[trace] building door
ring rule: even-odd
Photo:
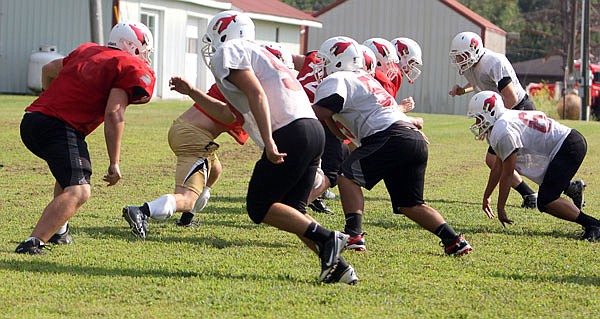
[[[201,54],[200,27],[199,29],[200,19],[198,18],[188,16],[186,28],[186,43],[185,66],[185,80],[199,88],[202,88],[199,75],[200,67],[202,62],[200,59],[202,58]]]
[[[162,87],[159,83],[163,83],[162,78],[162,68],[160,67],[162,64],[162,57],[160,54],[162,46],[162,42],[160,30],[160,25],[159,21],[160,13],[159,11],[153,10],[143,9],[141,13],[141,17],[140,21],[148,27],[152,33],[154,41],[154,50],[152,56],[152,61],[151,65],[156,75],[156,83],[153,94],[153,97],[162,97]]]

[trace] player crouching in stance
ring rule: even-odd
[[[306,203],[312,187],[324,144],[324,133],[300,84],[293,73],[277,58],[254,42],[255,29],[252,20],[245,14],[235,11],[224,11],[212,18],[208,25],[203,52],[210,60],[208,64],[219,88],[228,101],[245,117],[244,129],[264,152],[256,163],[249,183],[246,200],[248,214],[253,222],[267,224],[296,235],[319,256],[321,263],[321,274],[318,281],[326,283],[342,282],[354,285],[358,280],[353,268],[340,256],[348,236],[340,232],[327,229],[319,224],[310,216],[306,214]]]
[[[467,253],[473,249],[467,241],[450,227],[436,210],[424,203],[423,192],[425,171],[427,164],[428,150],[426,138],[399,108],[394,98],[371,76],[363,70],[363,55],[357,43],[352,39],[345,37],[334,37],[324,41],[319,50],[319,55],[323,61],[323,71],[318,73],[326,76],[317,88],[314,108],[319,119],[325,121],[330,129],[340,138],[350,138],[358,147],[341,164],[339,180],[341,201],[345,212],[353,211],[362,213],[364,209],[364,198],[361,187],[371,190],[379,181],[383,180],[390,196],[394,213],[403,214],[440,238],[444,246],[445,254],[459,256]]]
[[[175,189],[173,194],[163,195],[152,201],[146,202],[141,206],[127,206],[122,209],[123,216],[130,226],[134,234],[142,238],[146,238],[148,233],[148,217],[155,219],[165,219],[172,216],[174,212],[183,212],[181,218],[175,225],[182,226],[190,226],[194,216],[205,207],[210,197],[210,188],[221,173],[221,165],[215,151],[220,147],[214,141],[222,132],[227,132],[240,144],[244,144],[249,136],[242,130],[243,116],[232,107],[222,95],[217,86],[213,84],[207,93],[202,92],[180,77],[172,77],[169,82],[171,89],[192,98],[195,103],[172,123],[168,136],[169,145],[177,158],[177,165],[175,175]]]
[[[155,82],[155,76],[149,64],[153,46],[153,36],[146,26],[137,22],[123,22],[113,26],[106,47],[92,43],[84,43],[66,57],[52,61],[44,66],[42,72],[42,85],[45,90],[27,109],[20,126],[22,140],[30,151],[46,161],[55,179],[53,200],[47,205],[29,238],[16,247],[16,253],[41,254],[46,242],[57,244],[70,244],[72,240],[68,232],[68,221],[89,198],[92,167],[85,137],[104,122],[104,132],[109,160],[108,172],[103,179],[110,186],[114,185],[122,178],[119,166],[121,139],[124,127],[124,114],[128,104],[142,104],[150,101]]]
[[[527,177],[539,185],[537,205],[538,209],[555,217],[580,224],[584,229],[583,240],[594,241],[600,240],[600,221],[583,213],[581,209],[583,202],[583,181],[571,181],[578,170],[587,152],[587,143],[584,137],[576,130],[565,126],[547,117],[543,112],[512,110],[506,109],[499,94],[491,91],[482,91],[471,98],[467,115],[477,121],[470,127],[473,134],[480,139],[486,138],[497,156],[491,170],[483,198],[482,207],[489,218],[495,217],[490,205],[492,192],[499,182],[497,209],[498,218],[503,226],[514,223],[508,218],[505,207],[511,187],[511,182],[514,170]],[[573,202],[559,196],[564,193],[573,199]]]

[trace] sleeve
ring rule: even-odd
[[[502,79],[508,77],[509,79],[511,74],[510,70],[512,67],[507,59],[503,56],[501,56],[498,60],[494,62],[490,69],[490,77],[494,80],[495,84],[496,82],[499,86]]]
[[[511,130],[505,123],[498,123],[497,121],[490,137],[490,145],[502,161],[506,160],[510,155],[519,149],[523,147],[520,135]]]
[[[126,91],[129,97],[129,104],[143,104],[149,102],[154,90],[156,80],[154,72],[145,62],[137,58],[133,57],[131,59],[123,57],[119,59],[120,70],[112,86],[114,88],[120,88]]]
[[[229,76],[231,69],[240,70],[253,70],[250,59],[241,42],[233,40],[226,42],[218,48],[213,58],[211,69],[212,72],[217,81],[221,83],[228,89],[236,91],[238,88],[225,79]]]
[[[328,108],[337,114],[342,109],[344,104],[347,99],[347,87],[340,78],[330,76],[324,79],[318,87],[315,93],[315,100],[317,105]]]

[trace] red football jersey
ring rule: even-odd
[[[236,119],[233,123],[225,124],[217,120],[212,117],[198,105],[194,104],[195,107],[213,121],[218,124],[228,129],[228,133],[241,145],[245,144],[249,136],[243,129],[244,120],[243,115],[232,106],[225,98],[220,90],[215,83],[212,85],[207,94],[212,97],[222,102],[226,103],[230,111],[235,115]]]
[[[297,76],[298,81],[300,82],[309,99],[311,103],[314,103],[314,94],[318,85],[318,84],[315,72],[315,68],[316,64],[320,63],[321,59],[317,58],[317,51],[311,51],[306,54],[304,62]]]
[[[376,69],[374,78],[376,79],[387,92],[395,98],[399,88],[399,84],[397,87],[397,81],[392,82],[383,72],[378,69]],[[398,75],[395,79],[395,81],[398,77]],[[400,82],[401,84],[401,79]]]
[[[146,103],[150,100],[156,80],[154,72],[146,62],[125,52],[92,43],[84,43],[63,59],[63,67],[51,84],[25,111],[39,112],[59,119],[67,123],[83,134],[88,135],[104,121],[105,110],[111,88],[121,88],[127,92],[130,104],[141,104]]]

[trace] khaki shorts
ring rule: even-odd
[[[218,149],[219,145],[213,142],[211,134],[207,131],[192,125],[178,117],[173,123],[168,134],[168,141],[171,148],[177,158],[177,163],[175,177],[176,186],[186,187],[199,195],[202,192],[207,180],[210,169],[214,162],[218,160],[215,151]]]

